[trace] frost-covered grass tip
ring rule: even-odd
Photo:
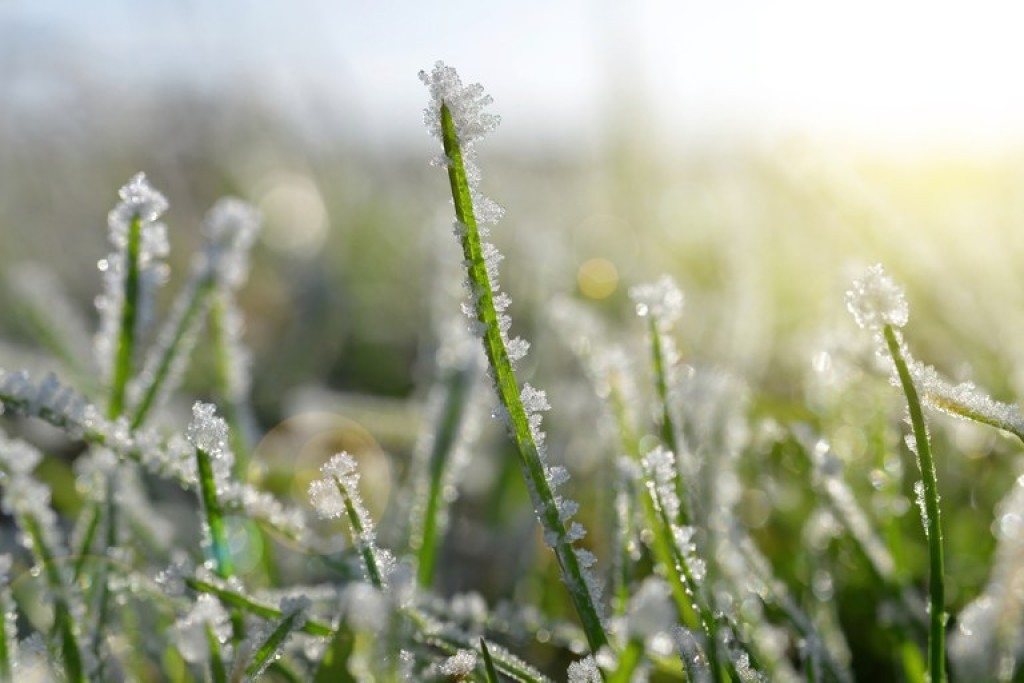
[[[252,374],[240,301],[261,219],[246,201],[228,198],[215,204],[198,229],[198,249],[164,312],[156,288],[172,283],[167,258],[180,233],[164,224],[169,202],[142,173],[128,180],[106,220],[110,254],[101,261],[94,337],[45,267],[21,265],[10,272],[11,293],[41,336],[37,355],[53,372],[15,370],[0,346],[0,506],[8,533],[0,536],[0,681],[429,681],[623,683],[638,681],[1015,681],[1024,678],[1024,478],[1010,477],[990,520],[976,490],[954,486],[977,456],[957,457],[964,435],[928,411],[973,422],[1000,445],[1024,440],[1024,417],[1017,405],[992,399],[970,381],[952,382],[911,355],[910,296],[878,265],[853,282],[845,303],[855,321],[841,333],[876,350],[838,385],[808,371],[805,395],[778,396],[705,359],[683,305],[683,290],[669,274],[629,288],[635,318],[614,329],[579,302],[560,296],[548,317],[562,343],[530,355],[499,279],[500,253],[489,237],[504,211],[484,195],[475,145],[499,123],[483,90],[441,63],[419,76],[430,92],[424,120],[441,149],[435,163],[447,172],[465,293],[461,307],[439,280],[424,343],[434,360],[411,404],[420,416],[393,457],[344,442],[306,469],[307,451],[270,436],[249,405]],[[971,555],[962,525],[976,519],[993,533],[989,554]],[[916,495],[924,531],[905,513]],[[487,413],[504,428],[505,438],[489,434]],[[920,481],[906,481],[904,461],[917,465]],[[386,459],[392,475],[368,466]]]

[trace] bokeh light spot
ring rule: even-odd
[[[598,257],[589,259],[580,265],[577,274],[577,280],[580,291],[584,296],[594,299],[604,299],[611,295],[617,288],[619,281],[618,271],[613,263],[607,259]]]
[[[320,192],[316,184],[308,177],[291,172],[274,176],[267,181],[258,201],[264,220],[263,240],[273,250],[302,256],[314,254],[324,243],[328,230],[328,214]]]

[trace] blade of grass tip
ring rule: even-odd
[[[521,391],[511,360],[525,355],[526,344],[520,340],[506,340],[508,316],[498,312],[508,306],[508,298],[503,295],[499,298],[491,277],[496,278],[498,254],[492,246],[483,244],[474,202],[480,202],[487,220],[496,220],[497,209],[474,190],[467,167],[472,158],[472,140],[496,125],[497,119],[480,111],[490,101],[479,86],[463,87],[454,70],[438,62],[431,76],[421,72],[421,80],[431,88],[432,102],[426,113],[428,126],[442,142],[457,221],[457,233],[464,255],[476,328],[480,334],[509,432],[517,447],[521,472],[526,482],[539,521],[545,533],[545,539],[554,551],[565,583],[591,649],[596,652],[609,643],[595,595],[598,586],[585,570],[574,544],[575,538],[567,531],[562,518],[562,506],[555,497],[542,458],[538,411],[547,407],[543,394],[527,386]],[[528,413],[523,397],[528,391],[531,399]]]
[[[118,191],[121,200],[108,215],[109,238],[115,250],[101,265],[104,275],[104,291],[97,303],[101,319],[96,345],[101,365],[111,362],[108,416],[112,420],[124,414],[127,386],[132,374],[138,332],[142,320],[147,317],[151,297],[147,285],[163,280],[162,258],[169,252],[164,225],[157,222],[168,206],[166,199],[150,185],[144,174],[139,173]]]
[[[674,324],[681,317],[684,298],[682,292],[670,276],[664,274],[656,283],[634,286],[629,293],[635,304],[637,316],[648,318],[648,332],[650,340],[652,370],[659,405],[660,417],[658,421],[659,436],[663,445],[678,458],[684,453],[679,428],[674,418],[669,389],[675,382],[674,369],[680,358],[671,335]],[[689,498],[682,477],[675,477],[676,495],[680,502],[676,523],[682,526],[688,524],[690,519]]]
[[[483,660],[487,683],[500,683],[500,681],[489,651],[485,639],[481,638],[479,640],[479,644]]]
[[[282,611],[286,615],[273,629],[257,647],[251,662],[245,671],[246,676],[253,680],[261,676],[271,662],[279,656],[281,649],[286,641],[302,624],[306,617],[306,612],[310,605],[309,600],[303,600],[287,605],[282,605]]]
[[[214,414],[214,405],[196,402],[193,407],[193,418],[187,430],[187,436],[195,451],[200,497],[206,526],[209,532],[210,550],[213,556],[216,573],[222,578],[232,577],[234,570],[227,535],[225,518],[218,497],[218,491],[230,476],[233,456],[227,446],[227,424]]]
[[[142,219],[138,216],[132,218],[129,228],[126,254],[127,266],[124,282],[124,295],[118,339],[115,349],[115,354],[108,406],[108,418],[113,419],[121,415],[124,408],[125,393],[128,381],[131,375],[133,354],[135,343],[136,317],[138,309],[139,283],[139,269],[138,264],[141,239]]]
[[[354,458],[346,452],[337,454],[321,467],[322,478],[311,482],[309,489],[310,498],[318,514],[325,519],[334,519],[345,516],[349,524],[354,545],[361,555],[366,580],[378,590],[382,590],[393,567],[394,561],[390,554],[376,546],[376,534],[368,512],[362,502],[358,488],[359,473]]]
[[[945,680],[945,625],[946,621],[943,542],[937,478],[926,426],[919,398],[904,357],[901,343],[892,325],[886,324],[883,328],[885,340],[897,371],[907,403],[916,446],[915,452],[922,479],[921,496],[923,500],[924,523],[929,550],[929,679],[935,683]]]

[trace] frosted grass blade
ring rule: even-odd
[[[438,62],[431,76],[421,72],[421,79],[431,88],[433,100],[425,115],[429,128],[442,142],[457,222],[456,232],[463,251],[476,327],[481,337],[508,429],[516,445],[523,477],[526,481],[537,516],[549,543],[555,552],[562,575],[592,651],[596,652],[609,643],[595,595],[596,586],[581,562],[574,544],[574,535],[567,532],[562,516],[562,506],[554,495],[543,460],[539,435],[539,411],[547,406],[543,394],[526,386],[521,389],[513,365],[513,359],[526,354],[525,341],[507,339],[508,316],[501,311],[508,305],[507,297],[497,294],[494,284],[499,256],[494,248],[483,242],[477,214],[479,208],[489,220],[494,220],[495,207],[475,191],[466,157],[473,149],[462,149],[497,124],[496,118],[481,111],[489,101],[478,85],[463,88],[454,71]]]

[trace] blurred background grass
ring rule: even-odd
[[[254,406],[263,429],[297,440],[318,433],[323,446],[391,450],[401,468],[410,448],[443,307],[460,296],[444,176],[427,163],[438,152],[420,125],[426,95],[415,74],[442,57],[493,95],[504,125],[480,146],[484,190],[509,211],[493,236],[506,257],[502,283],[513,296],[516,331],[535,343],[525,372],[553,393],[552,432],[568,453],[594,453],[569,464],[582,475],[595,471],[600,448],[578,434],[595,409],[565,387],[580,377],[545,318],[545,303],[560,293],[581,299],[643,354],[626,289],[668,271],[688,295],[679,339],[686,359],[727,367],[751,384],[757,417],[807,420],[820,426],[849,460],[854,484],[869,495],[868,477],[883,457],[864,425],[874,415],[899,416],[899,397],[840,365],[858,334],[844,309],[843,293],[860,266],[879,261],[908,289],[912,316],[906,335],[917,356],[957,379],[971,378],[1002,400],[1016,401],[1024,390],[1024,310],[1019,272],[1024,258],[1024,97],[1010,86],[1024,47],[1008,33],[1015,15],[999,3],[889,6],[876,2],[828,11],[807,2],[759,3],[566,3],[485,9],[469,3],[291,3],[251,8],[245,3],[89,3],[87,9],[52,0],[0,5],[0,269],[33,260],[57,272],[80,311],[91,317],[99,283],[94,263],[106,254],[105,219],[118,187],[140,169],[168,196],[173,273],[183,274],[204,211],[224,193],[245,197],[264,211],[265,229],[241,303],[248,316],[246,339],[254,354]],[[938,429],[941,485],[947,502],[952,605],[963,605],[986,579],[992,509],[1016,472],[1016,446],[986,431],[947,425]],[[788,580],[810,584],[814,569],[791,560],[808,503],[789,503],[806,475],[784,446],[760,454],[770,476],[751,465],[747,520]],[[479,562],[493,546],[485,522],[528,540],[533,522],[503,517],[504,498],[483,496],[509,473],[491,461],[458,520],[450,553]],[[8,304],[0,307],[4,366],[30,356],[30,331]],[[846,589],[850,632],[868,634],[877,614],[856,612],[865,568],[850,558]],[[321,457],[286,439],[267,456],[295,465],[295,491],[301,491]],[[923,562],[919,525],[908,515],[903,526],[919,569]],[[489,580],[451,573],[447,590],[481,587]],[[295,422],[315,409],[334,416],[331,429]],[[190,387],[205,392],[201,362]],[[857,653],[885,650],[858,639]],[[497,575],[516,565],[490,562]]]

